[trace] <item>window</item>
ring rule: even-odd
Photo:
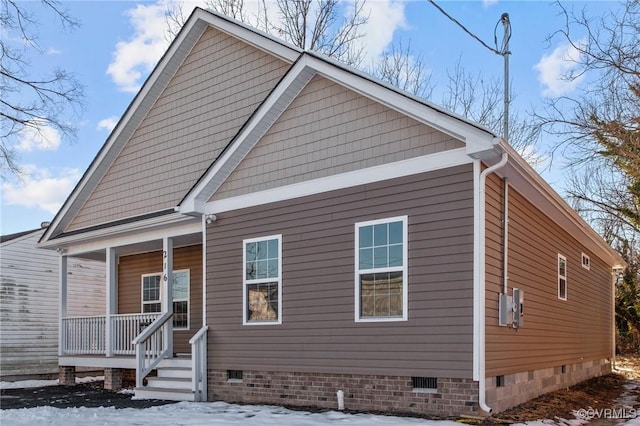
[[[590,270],[590,257],[584,253],[582,253],[581,260],[582,267],[588,270]]]
[[[567,300],[567,265],[566,258],[558,253],[558,298],[562,300]]]
[[[355,227],[355,321],[374,321],[407,320],[407,216],[393,218],[357,223]]]
[[[189,329],[189,298],[190,276],[189,270],[173,271],[173,327],[176,329]],[[161,273],[142,275],[142,313],[161,313]]]
[[[243,243],[244,252],[243,297],[243,324],[247,325],[256,324],[281,324],[281,287],[282,283],[281,270],[281,235],[244,240]]]

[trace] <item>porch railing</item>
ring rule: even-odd
[[[68,354],[72,355],[81,354],[105,354],[105,342],[106,316],[92,316],[90,317],[71,317],[62,319],[61,348],[63,354]]]
[[[171,347],[168,347],[164,334],[165,330],[165,325],[173,316],[173,312],[166,312],[157,318],[141,333],[132,342],[135,347],[136,361],[136,387],[142,387],[144,378],[158,365],[163,358],[171,355]]]
[[[156,320],[161,315],[158,313],[142,313],[140,314],[120,314],[111,316],[112,326],[111,332],[112,334],[112,350],[114,355],[135,355],[135,348],[132,342],[136,337]]]
[[[189,341],[192,351],[192,390],[194,393],[194,400],[197,402],[207,401],[207,336],[208,326],[203,326]]]
[[[63,355],[84,355],[99,354],[103,355],[107,353],[106,329],[107,316],[92,316],[90,317],[68,317],[62,319],[61,346]],[[109,316],[111,324],[111,352],[115,355],[135,355],[135,348],[131,341],[156,319],[161,315],[158,313],[146,313],[142,314],[122,314]]]

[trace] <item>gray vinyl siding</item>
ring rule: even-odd
[[[511,188],[509,192],[509,262],[508,266],[509,288],[516,287],[525,290],[524,325],[518,330],[498,326],[498,295],[501,291],[501,223],[500,210],[502,194],[502,182],[492,175],[487,182],[487,224],[486,343],[487,377],[496,376],[609,358],[612,353],[612,284],[611,267],[579,243],[563,229],[545,215],[519,193]],[[558,253],[567,258],[567,301],[558,299],[558,283],[557,264]],[[590,256],[591,268],[587,270],[581,266],[581,256],[583,252]]]
[[[210,199],[216,200],[351,171],[465,146],[462,142],[451,137],[321,76],[315,76]]]
[[[44,231],[40,230],[26,236],[1,244],[0,269],[0,371],[2,376],[42,374],[50,374],[58,371],[59,279],[59,255],[54,251],[36,248],[36,244]],[[105,311],[105,263],[74,258],[68,258],[68,316],[103,315]]]
[[[222,213],[217,222],[207,227],[207,322],[209,326],[208,368],[265,371],[319,372],[472,378],[473,179],[471,164],[256,207]],[[354,321],[354,226],[356,222],[392,217],[408,214],[408,321],[364,323]],[[282,233],[282,325],[242,325],[242,241],[245,239]]]
[[[202,36],[153,107],[123,149],[109,170],[70,224],[66,231],[80,229],[94,225],[176,206],[181,199],[230,141],[250,115],[265,98],[286,71],[286,63],[256,48],[210,27]]]

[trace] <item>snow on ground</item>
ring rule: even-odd
[[[264,426],[276,425],[317,426],[332,424],[351,426],[415,426],[419,425],[444,426],[461,426],[454,421],[435,421],[413,418],[363,414],[349,414],[333,411],[318,413],[291,410],[276,406],[242,405],[227,404],[222,402],[204,403],[181,402],[174,404],[159,406],[143,409],[102,407],[96,408],[70,408],[62,409],[47,407],[5,410],[0,411],[0,423],[15,426],[31,426],[37,424],[72,426],[101,425],[172,426],[177,425],[189,426],[194,425],[243,425],[248,423]]]
[[[58,385],[58,378],[53,380],[27,380],[11,382],[9,381],[0,381],[0,389],[32,388]],[[104,376],[92,376],[88,377],[76,377],[76,383],[78,384],[104,380]]]

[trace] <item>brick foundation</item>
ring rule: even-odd
[[[208,370],[208,394],[210,400],[221,400],[229,402],[276,404],[280,405],[337,409],[336,391],[343,390],[346,410],[371,411],[405,414],[409,413],[442,417],[453,417],[465,414],[475,414],[478,409],[478,384],[470,379],[438,378],[437,389],[431,392],[413,390],[411,377],[385,376],[376,376],[349,374],[295,373],[243,371],[243,380],[227,380],[227,370]]]
[[[114,368],[104,368],[104,375],[105,378],[104,383],[104,388],[111,390],[118,390],[122,389],[122,382],[123,384],[124,371],[126,370]]]
[[[590,378],[611,372],[611,362],[607,359],[571,364],[566,364],[563,372],[562,366],[558,366],[549,368],[518,373],[508,375],[504,375],[504,386],[496,387],[496,377],[487,377],[486,386],[486,403],[496,412],[500,412],[546,393],[570,386]]]
[[[70,386],[75,385],[75,381],[76,373],[75,366],[59,366],[59,374],[58,379],[60,385]]]

